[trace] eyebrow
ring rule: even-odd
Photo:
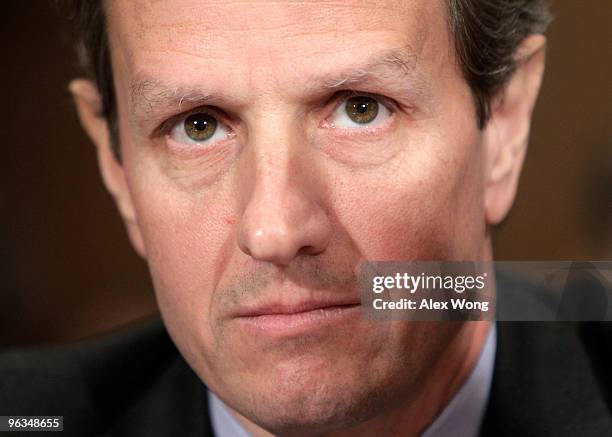
[[[191,105],[195,103],[201,104],[213,102],[221,102],[224,100],[219,95],[203,92],[202,88],[192,88],[169,84],[155,78],[146,76],[142,77],[132,82],[130,95],[134,113],[137,118],[143,118],[157,112],[159,107],[169,108],[167,107],[177,108],[181,113],[183,104]]]
[[[415,75],[418,59],[417,55],[411,52],[409,46],[397,48],[389,49],[372,57],[366,62],[360,66],[347,69],[347,71],[335,74],[323,80],[325,88],[336,88],[362,82],[369,79],[377,78],[382,73],[387,72],[392,73],[393,79],[413,79]],[[380,74],[375,74],[377,70]]]
[[[321,81],[325,89],[338,89],[345,88],[349,90],[363,86],[367,87],[375,85],[393,92],[397,95],[404,96],[413,103],[420,102],[422,106],[430,105],[433,101],[434,95],[431,82],[418,65],[419,57],[412,51],[410,45],[385,50],[370,57],[366,62],[356,66],[348,68],[342,72],[334,74],[320,80],[315,78],[313,82],[315,86]],[[387,97],[394,97],[393,94]]]
[[[418,56],[411,52],[408,46],[385,50],[370,57],[367,61],[338,72],[323,75],[315,74],[306,80],[305,88],[315,94],[319,92],[352,87],[359,84],[372,83],[391,83],[402,84],[410,94],[424,99],[429,93],[427,84],[417,69]],[[135,75],[130,88],[130,94],[134,117],[137,122],[147,120],[160,112],[182,112],[183,104],[190,107],[209,105],[223,106],[229,103],[226,97],[219,94],[209,93],[198,87],[187,87],[177,84],[172,84],[144,74]]]

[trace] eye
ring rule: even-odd
[[[179,143],[188,145],[203,144],[208,145],[220,140],[227,138],[229,134],[228,129],[214,116],[205,112],[197,112],[189,115],[180,119],[172,128],[169,134],[170,138]]]
[[[332,117],[331,124],[334,127],[350,128],[369,127],[374,127],[379,125],[388,119],[392,112],[378,99],[368,96],[351,96],[338,106]]]

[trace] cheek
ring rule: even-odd
[[[335,210],[341,224],[355,241],[365,259],[382,261],[437,260],[460,260],[480,258],[485,232],[484,212],[482,206],[482,174],[480,157],[477,152],[476,141],[467,141],[452,148],[443,144],[428,145],[427,150],[451,150],[452,153],[423,153],[424,148],[417,152],[401,156],[390,166],[365,173],[339,176],[343,181],[334,185],[340,188],[335,192]]]
[[[213,192],[187,193],[178,188],[166,179],[152,168],[146,169],[138,168],[129,179],[132,195],[147,254],[147,260],[153,281],[158,304],[171,336],[182,350],[188,355],[195,351],[197,342],[212,345],[213,339],[211,325],[213,308],[211,302],[218,281],[228,262],[234,230],[229,194],[223,191],[222,187]]]

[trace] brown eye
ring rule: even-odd
[[[217,128],[218,123],[215,117],[205,113],[197,113],[187,117],[184,122],[184,128],[187,135],[193,141],[201,142],[210,139],[214,134]]]
[[[348,116],[354,122],[361,124],[366,124],[375,120],[379,111],[379,104],[375,99],[365,96],[357,96],[347,99],[345,109]]]

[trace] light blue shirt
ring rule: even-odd
[[[488,400],[493,373],[496,345],[496,328],[494,323],[490,329],[478,360],[475,366],[462,386],[442,412],[422,435],[421,437],[455,437],[459,435],[463,437],[478,437]],[[209,390],[208,397],[213,431],[217,437],[251,437],[248,433],[230,413],[227,406]]]

